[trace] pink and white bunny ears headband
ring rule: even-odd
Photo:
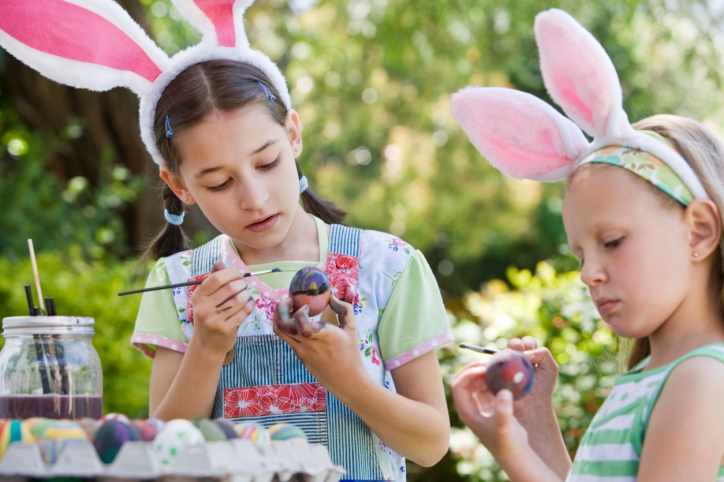
[[[660,137],[635,130],[631,125],[622,105],[622,90],[613,63],[594,37],[564,11],[553,9],[537,14],[535,24],[535,34],[540,53],[541,69],[546,87],[552,98],[569,117],[564,117],[550,105],[532,95],[511,89],[497,88],[467,87],[452,96],[452,113],[474,145],[491,164],[509,177],[545,181],[558,181],[582,162],[608,162],[600,155],[602,147],[621,146],[624,151],[636,153],[643,151],[662,161],[680,182],[661,183],[656,175],[648,180],[670,194],[683,190],[690,191],[690,195],[679,196],[682,203],[687,198],[709,199],[707,192],[689,164]],[[640,174],[620,159],[612,162]],[[590,145],[581,129],[594,138]],[[668,180],[672,177],[661,174],[661,178]]]
[[[201,42],[169,58],[145,33],[137,23],[113,0],[3,0],[0,17],[0,45],[14,56],[50,79],[70,86],[98,91],[104,91],[116,87],[128,87],[140,97],[140,127],[142,139],[154,162],[160,165],[166,164],[156,146],[153,126],[156,104],[165,88],[181,71],[194,64],[215,59],[235,60],[251,64],[265,73],[287,108],[292,106],[285,79],[276,65],[263,53],[251,49],[243,26],[243,14],[254,0],[172,0],[179,11],[202,35]]]

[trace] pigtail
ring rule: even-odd
[[[161,232],[152,240],[139,261],[139,264],[151,259],[156,260],[162,257],[166,257],[189,249],[189,240],[181,226],[167,222]],[[162,193],[164,204],[164,208],[172,215],[182,215],[184,212],[184,204],[165,183]]]
[[[308,186],[300,195],[302,204],[305,211],[318,217],[327,224],[344,224],[344,220],[346,216],[346,212],[339,208],[332,202],[323,199],[314,193]],[[303,175],[300,163],[296,161],[296,165],[299,178],[301,179]]]

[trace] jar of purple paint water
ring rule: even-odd
[[[23,316],[3,318],[2,328],[5,344],[0,354],[0,418],[24,419],[36,416],[57,419],[80,419],[85,417],[100,418],[102,414],[102,371],[99,357],[91,342],[94,333],[94,319],[87,317],[59,316]]]

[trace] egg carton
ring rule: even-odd
[[[325,447],[321,445],[313,445],[299,439],[261,444],[246,440],[237,439],[189,446],[168,465],[161,463],[151,444],[144,442],[128,442],[124,444],[113,462],[107,465],[101,462],[92,444],[87,441],[79,441],[68,444],[61,452],[53,465],[44,464],[38,444],[32,443],[14,443],[10,445],[0,463],[0,482],[26,482],[30,479],[60,477],[96,478],[101,481],[161,479],[165,482],[181,482],[198,479],[215,479],[229,482],[338,482],[345,473],[343,468],[333,464]]]

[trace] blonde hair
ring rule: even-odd
[[[717,206],[724,227],[724,144],[708,129],[694,120],[674,115],[657,115],[642,120],[632,125],[635,129],[652,131],[671,141],[672,145],[692,167],[712,200]],[[650,354],[649,338],[639,338],[630,343],[620,343],[620,362],[626,359],[625,366],[631,369]],[[716,293],[721,312],[724,316],[724,236],[722,236],[710,278],[712,288]],[[643,181],[660,195],[668,198],[667,203],[673,199],[647,182]],[[576,169],[567,179],[571,183],[580,169]]]

